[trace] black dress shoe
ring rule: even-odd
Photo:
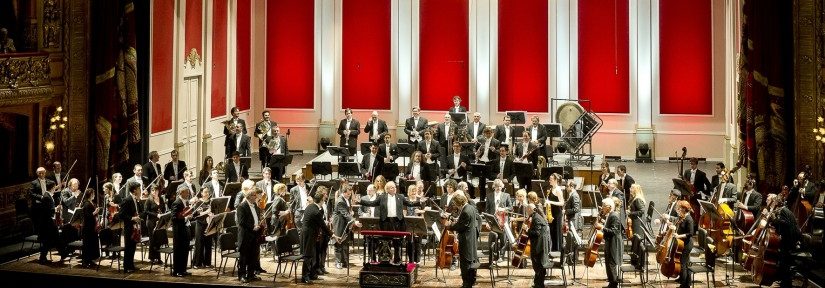
[[[322,272],[325,274],[329,274],[329,273],[323,266],[321,269],[321,273]]]
[[[324,270],[317,270],[316,273],[318,275],[324,275],[326,274]]]
[[[182,274],[184,276],[189,276],[193,274],[190,272],[181,272],[183,273],[179,273]]]
[[[248,278],[244,277],[241,277],[240,280],[240,282],[244,283],[248,283],[250,282]]]
[[[258,276],[253,276],[249,279],[254,280],[262,280],[262,278]]]
[[[256,274],[265,273],[267,273],[267,271],[261,268],[262,269],[258,269],[256,272]]]
[[[309,279],[312,280],[319,280],[319,277],[316,275],[312,275],[314,276],[309,276]]]
[[[311,283],[309,278],[307,277],[302,277],[300,282],[305,284],[309,284]]]
[[[47,259],[39,259],[38,262],[40,264],[47,264],[52,263],[52,261]]]
[[[173,273],[172,276],[175,277],[183,277],[185,276],[181,273]]]

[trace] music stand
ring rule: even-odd
[[[361,196],[367,195],[367,190],[368,186],[373,183],[368,180],[366,180],[360,179],[356,181],[354,185],[355,189],[354,189],[357,194]]]
[[[573,170],[572,166],[549,166],[551,167],[546,167],[548,172],[545,176],[548,177],[553,173],[557,173],[562,176],[562,179],[572,179],[574,178],[573,174]]]
[[[219,232],[223,229],[224,221],[225,223],[225,217],[231,212],[225,212],[223,213],[215,214],[211,220],[208,224],[206,230],[204,234],[205,236],[209,236],[215,234]]]
[[[240,160],[241,169],[242,171],[244,167],[247,169],[247,172],[251,166],[252,161],[252,157],[251,156],[247,156],[245,157],[240,157]],[[240,172],[239,170],[239,176],[241,173]]]
[[[166,187],[165,195],[172,195],[177,196],[177,188],[185,181],[183,180],[176,180],[178,181],[173,181],[168,183]],[[192,194],[189,195],[197,195],[194,193],[199,193],[199,191],[190,191]]]
[[[490,167],[483,163],[475,163],[471,164],[471,171],[473,176],[476,177],[480,178],[479,182],[481,183],[485,183],[488,176]],[[483,178],[484,182],[481,182]]]
[[[427,167],[426,171],[429,172],[424,175],[421,175],[421,178],[426,181],[436,181],[437,178],[438,180],[438,174],[440,171],[440,167],[437,162],[434,161],[433,163],[427,163],[423,164]]]
[[[223,220],[223,227],[233,227],[237,226],[235,217],[236,213],[235,211],[224,212],[226,214]]]
[[[440,220],[441,220],[441,216],[439,211],[437,210],[425,210],[424,217],[426,218],[426,222],[429,223],[438,223],[436,224],[439,230],[444,228]]]
[[[359,218],[359,222],[361,222],[362,226],[361,230],[382,230],[380,226],[380,221],[378,217],[363,217]]]
[[[172,214],[171,212],[167,212],[158,215],[158,220],[156,225],[154,231],[166,230],[170,227],[171,223]]]
[[[506,115],[510,117],[511,123],[511,124],[515,125],[519,125],[527,123],[526,122],[526,116],[525,118],[526,112],[524,111],[508,111],[507,110]]]
[[[682,199],[688,199],[690,194],[694,194],[687,188],[688,186],[687,182],[682,179],[676,178],[672,178],[672,181],[674,185],[674,188],[680,190]]]
[[[229,211],[229,205],[231,198],[226,196],[222,197],[219,197],[215,198],[210,201],[210,210],[211,210],[213,214],[217,214],[222,213]]]
[[[338,173],[339,177],[343,176],[346,177],[348,176],[353,177],[357,177],[361,175],[359,168],[359,164],[356,162],[340,162],[338,168]]]
[[[407,158],[411,157],[415,150],[415,148],[412,144],[408,143],[398,143],[397,145],[397,149],[398,157],[407,157],[405,158],[401,158],[404,159],[403,164],[405,167],[407,164]]]
[[[549,186],[548,185],[544,180],[531,180],[530,192],[531,191],[538,193],[537,194],[541,195],[544,193],[544,189]]]
[[[527,186],[528,181],[521,182],[524,179],[530,179],[534,175],[534,171],[533,167],[531,163],[526,163],[518,161],[513,161],[512,171],[519,180],[520,185],[523,187]]]
[[[235,199],[236,195],[241,191],[241,183],[226,183],[223,192],[224,190],[222,198],[223,197],[230,197],[230,202],[231,201],[233,201],[231,199]],[[229,209],[232,210],[234,209],[234,205],[229,205]]]
[[[560,123],[550,123],[548,124],[543,124],[547,133],[547,137],[550,141],[551,154],[549,155],[553,155],[554,148],[553,145],[553,139],[556,138],[561,138],[563,134],[562,131],[562,127]],[[547,160],[551,160],[553,159],[549,159]]]
[[[110,230],[114,230],[123,229],[123,222],[121,218],[119,217],[117,217],[119,213],[112,218],[111,222],[108,223],[108,227]]]
[[[373,142],[361,142],[359,148],[360,146],[360,151],[362,155],[366,155],[370,153],[370,148],[372,144],[373,146]],[[383,139],[383,138],[384,137],[380,138]]]
[[[70,225],[77,226],[82,224],[83,220],[83,207],[75,209],[69,222],[68,222]]]
[[[389,181],[395,179],[399,174],[399,167],[398,163],[393,162],[391,163],[385,163],[382,165],[382,169],[381,174],[385,179]]]
[[[717,221],[721,216],[717,213],[716,208],[716,206],[712,203],[708,201],[700,200],[697,199],[698,202],[703,209],[705,214],[709,214],[713,220],[713,221]]]
[[[348,156],[350,156],[349,149],[348,147],[334,146],[327,146],[327,151],[333,156],[337,156],[338,158],[339,164],[348,161]]]
[[[330,177],[332,173],[332,169],[331,162],[312,162],[311,165],[311,173],[317,177],[317,175],[330,175]]]
[[[406,227],[405,226],[406,231],[416,236],[423,237],[427,237],[427,224],[425,220],[425,217],[421,216],[406,216],[404,219]]]
[[[467,122],[467,112],[450,112],[449,114],[451,119],[453,123],[460,124],[465,122],[466,120]]]
[[[482,217],[488,224],[492,233],[495,233],[504,237],[504,241],[505,245],[508,243],[512,243],[508,237],[507,233],[504,228],[499,225],[498,220],[496,216],[488,213],[481,213]],[[510,271],[511,264],[510,266],[508,260],[507,271],[507,275],[506,279],[496,280],[496,282],[505,281],[512,284],[511,276]],[[510,255],[512,249],[506,249],[508,254],[506,258],[510,259],[512,255]],[[512,233],[509,234],[512,235]]]

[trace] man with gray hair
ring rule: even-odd
[[[602,200],[601,214],[606,217],[606,221],[604,225],[600,223],[596,223],[595,228],[603,231],[604,235],[605,250],[605,261],[607,277],[609,282],[609,287],[617,287],[620,281],[619,276],[619,268],[622,261],[623,243],[622,239],[623,229],[619,215],[615,210],[615,204],[619,200],[615,197],[609,197]]]
[[[40,254],[39,263],[43,264],[52,262],[46,258],[48,252],[54,245],[58,236],[58,230],[51,218],[54,214],[55,202],[51,192],[56,185],[54,181],[46,178],[46,169],[43,167],[38,167],[36,171],[37,177],[31,184],[29,195],[32,204],[31,213],[32,223],[37,234],[40,245]]]
[[[368,134],[368,138],[372,143],[380,144],[384,142],[384,135],[388,133],[388,129],[387,125],[385,121],[378,118],[378,111],[373,111],[370,118],[364,127],[364,132]]]

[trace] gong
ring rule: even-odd
[[[585,112],[582,106],[577,102],[567,102],[562,104],[557,108],[555,116],[556,120],[562,127],[562,131],[567,131],[579,118]]]

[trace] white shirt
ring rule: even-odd
[[[414,163],[412,166],[411,172],[412,178],[416,180],[420,179],[420,175],[421,167],[419,163]]]
[[[473,137],[475,137],[480,134],[479,133],[478,128],[479,130],[479,124],[481,123],[477,122],[474,122],[473,125]]]
[[[144,190],[144,184],[142,180],[142,177],[134,176],[134,181],[140,184],[141,190]]]
[[[744,200],[744,205],[747,205],[749,198],[754,190],[752,189],[746,192],[746,196]]]
[[[456,153],[455,152],[453,157],[454,163],[454,167],[453,169],[457,170],[460,166],[460,154]]]
[[[499,208],[501,195],[501,191],[499,190],[495,192],[494,200],[495,202],[495,208]]]
[[[523,142],[522,147],[523,145],[522,157],[526,156],[528,154],[529,150],[528,147],[529,149],[529,143],[527,143]]]
[[[305,188],[307,186],[302,186],[304,187],[299,186],[300,198],[300,206],[303,211],[306,207],[307,203],[307,194]]]
[[[62,173],[55,173],[55,180],[57,185],[60,185],[62,181],[61,174]]]
[[[448,208],[451,202],[451,198],[452,200],[453,196],[452,194],[448,194],[447,197],[447,206]]]
[[[429,153],[430,149],[430,143],[432,142],[428,141],[425,141],[425,150],[426,150],[425,154],[428,153]]]
[[[255,209],[253,204],[249,202],[247,202],[249,208],[253,217],[254,222],[254,226],[252,227],[256,227],[259,225],[258,220],[259,222],[258,216]]]
[[[392,218],[397,216],[396,205],[396,196],[394,195],[387,194],[387,216],[388,218]]]
[[[345,126],[345,130],[350,130],[350,125],[352,120],[351,119],[347,119],[346,122]]]
[[[419,117],[414,117],[414,125],[413,130],[417,131],[418,123],[419,121]]]
[[[389,143],[384,144],[387,146],[385,146],[386,152],[386,156],[389,160],[389,157],[391,157],[391,153],[390,152],[391,144]]]
[[[241,138],[241,134],[237,134],[236,137],[236,151],[239,151],[240,153],[240,149],[241,145],[240,145],[242,137]]]
[[[187,187],[191,193],[195,194],[196,192],[197,191],[193,191],[192,186],[190,182],[184,182],[184,183]]]
[[[500,165],[499,166],[500,170],[499,173],[503,174],[503,172],[505,164],[506,159],[504,158],[503,157],[500,161]]]
[[[489,161],[488,155],[491,139],[485,139],[485,141],[484,150],[480,160],[485,162]]]
[[[370,217],[375,217],[375,207],[370,207],[369,209],[369,213]],[[377,197],[376,194],[371,195],[373,196],[369,196],[369,200],[372,201],[374,201],[376,198]]]
[[[178,173],[178,162],[174,161],[173,160],[172,165],[174,174],[173,177],[177,177]]]
[[[372,172],[373,167],[373,163],[375,159],[375,155],[371,153],[367,156],[369,157],[367,169],[368,172],[366,173],[372,173],[373,171]]]
[[[236,172],[236,177],[237,175],[239,179],[240,178],[242,174],[241,167],[240,169],[240,165],[239,161],[238,163],[233,162],[233,165]]]
[[[531,140],[535,141],[536,139],[537,141],[537,133],[538,131],[537,126],[533,126],[531,129]]]
[[[505,134],[505,139],[504,143],[505,143],[509,144],[511,140],[510,134],[510,130],[511,130],[509,126],[504,126]]]
[[[283,154],[281,144],[280,146],[281,141],[280,136],[274,141],[276,141],[275,144],[276,149],[273,152],[274,155],[279,155]]]
[[[445,138],[449,138],[449,132],[450,126],[448,121],[444,126]]]
[[[379,135],[378,130],[378,125],[377,120],[372,122],[372,139],[378,139]]]
[[[273,201],[271,193],[271,181],[265,180],[265,186],[264,184],[265,189],[264,192],[266,195],[267,199],[267,203],[269,203]]]
[[[691,172],[690,181],[693,184],[695,181],[696,170],[695,169],[691,169],[690,172]]]
[[[215,197],[223,197],[221,189],[220,184],[216,179],[212,179],[211,181],[214,192]]]

